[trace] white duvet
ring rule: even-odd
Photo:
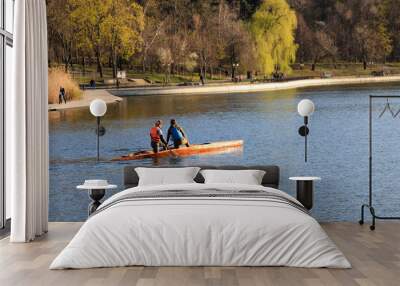
[[[108,267],[135,265],[156,266],[280,266],[350,268],[350,264],[323,230],[315,219],[292,206],[276,202],[254,199],[212,198],[156,199],[120,202],[105,209],[87,220],[73,239],[52,263],[49,269]],[[212,188],[235,190],[263,190],[281,195],[295,201],[292,197],[276,189],[246,185],[193,184],[173,185],[139,187],[128,189],[115,195],[104,202],[101,207],[131,192],[178,190],[202,190]]]

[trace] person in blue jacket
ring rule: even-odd
[[[184,131],[183,128],[178,125],[175,119],[171,119],[170,124],[167,135],[167,144],[171,138],[172,140],[175,148],[179,148],[182,145],[186,145],[186,148],[190,146],[187,136]]]

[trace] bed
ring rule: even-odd
[[[266,171],[260,186],[239,184],[204,184],[204,179],[200,173],[195,178],[195,183],[146,186],[138,186],[139,179],[134,167],[128,165],[124,170],[124,182],[126,189],[106,200],[99,208],[84,224],[72,240],[51,264],[50,269],[113,267],[141,265],[148,266],[270,266],[350,268],[350,264],[343,254],[330,239],[318,223],[299,202],[289,195],[279,190],[279,166],[201,166],[202,169],[218,169],[231,170],[254,169]]]

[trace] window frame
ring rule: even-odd
[[[6,62],[6,50],[7,46],[13,48],[13,34],[7,31],[6,30],[6,17],[5,13],[6,3],[7,0],[0,0],[0,14],[1,12],[0,23],[0,238],[4,232],[9,231],[10,221],[7,221],[6,213],[6,201],[5,178],[5,126],[6,128],[5,119],[5,96],[6,88],[5,84]],[[15,1],[12,0],[13,4],[11,5],[15,5]],[[16,13],[15,12],[14,7],[12,12]]]

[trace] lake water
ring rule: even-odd
[[[103,178],[120,186],[117,191],[122,191],[123,169],[126,164],[148,166],[155,164],[185,165],[190,164],[275,164],[281,166],[281,182],[280,189],[294,195],[295,183],[288,180],[289,176],[309,175],[323,177],[315,186],[315,200],[312,215],[321,221],[355,221],[359,219],[360,205],[368,200],[368,95],[400,95],[400,84],[349,86],[241,94],[137,96],[126,97],[121,103],[110,106],[102,122],[108,131],[101,139],[101,163],[95,163],[96,149],[95,120],[87,109],[50,112],[50,221],[84,221],[87,216],[87,206],[90,201],[86,192],[79,191],[74,188],[89,178]],[[400,215],[400,115],[394,120],[389,113],[378,119],[379,112],[384,108],[385,100],[378,100],[374,106],[374,141],[374,197],[378,215]],[[188,133],[191,142],[197,143],[237,139],[243,139],[245,143],[243,153],[190,157],[177,159],[169,158],[162,159],[157,163],[150,159],[125,163],[109,162],[110,158],[137,150],[149,148],[148,130],[159,117],[166,122],[175,117]],[[310,119],[309,162],[304,164],[304,139],[298,135],[297,130],[303,120],[296,112],[297,103],[305,97],[313,100],[317,109]],[[390,100],[395,112],[400,109],[400,100]]]

